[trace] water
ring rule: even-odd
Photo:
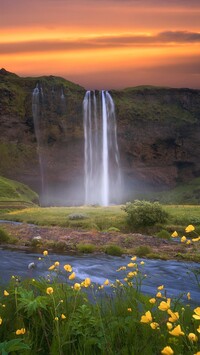
[[[107,206],[111,203],[120,203],[121,181],[120,164],[117,137],[117,129],[114,103],[111,96],[108,91],[94,92],[96,91],[87,91],[83,103],[84,143],[84,162],[85,184],[85,204],[97,204]]]
[[[108,278],[111,283],[118,279],[122,281],[126,272],[122,271],[118,272],[116,270],[121,266],[126,265],[130,261],[130,257],[115,257],[103,255],[89,255],[77,256],[59,255],[53,254],[48,257],[43,258],[44,262],[37,260],[42,254],[31,253],[27,253],[20,251],[0,250],[0,268],[1,272],[0,283],[4,284],[8,282],[13,274],[22,278],[39,278],[40,276],[47,277],[49,274],[48,268],[54,261],[59,261],[61,270],[64,264],[71,264],[76,274],[76,282],[80,282],[89,276],[93,283],[102,284]],[[199,271],[199,264],[195,263],[187,263],[169,260],[168,261],[156,260],[146,260],[137,258],[140,269],[148,276],[143,282],[142,291],[152,296],[156,295],[158,285],[164,284],[168,297],[178,297],[182,293],[191,292],[192,302],[195,306],[200,300],[200,290],[190,269],[193,268]],[[28,269],[28,265],[33,261],[37,267],[34,269]],[[139,263],[142,260],[146,261],[142,267]],[[109,292],[111,288],[107,287],[106,290]],[[185,294],[184,299],[187,299]]]
[[[34,128],[37,142],[39,164],[40,168],[41,184],[41,193],[43,196],[44,192],[44,167],[41,149],[42,143],[41,137],[40,122],[40,95],[42,99],[43,97],[43,91],[41,87],[39,89],[39,85],[37,84],[33,91],[32,96],[32,112],[34,124]]]

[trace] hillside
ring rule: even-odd
[[[34,78],[22,78],[3,69],[0,72],[0,122],[1,126],[0,135],[0,174],[7,177],[24,183],[45,196],[44,204],[81,204],[83,200],[84,172],[84,140],[82,104],[85,92],[83,88],[64,79],[53,76]],[[184,88],[179,89],[163,87],[141,86],[111,92],[116,107],[119,150],[121,159],[121,167],[124,184],[124,201],[134,198],[136,192],[151,192],[174,188],[180,184],[185,184],[200,176],[200,90],[195,90]],[[38,129],[40,143],[38,147],[34,126],[32,110],[32,94],[34,89],[38,84],[40,88],[40,107]]]
[[[5,203],[5,206],[8,205],[12,206],[12,204],[23,202],[22,203],[38,204],[38,195],[27,186],[23,184],[0,176],[0,206],[3,206]]]

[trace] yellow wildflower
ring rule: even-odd
[[[200,355],[200,351],[198,351],[198,352],[193,355]]]
[[[148,311],[145,313],[146,314],[142,316],[140,320],[140,322],[144,323],[148,323],[152,322],[152,316],[150,311]]]
[[[197,327],[197,332],[200,333],[200,324],[198,328]]]
[[[184,235],[181,239],[181,242],[184,243],[188,240],[187,239]]]
[[[191,295],[189,291],[187,294],[187,299],[190,300],[191,300]]]
[[[135,263],[130,263],[126,265],[129,267],[136,267],[138,265]]]
[[[51,270],[55,269],[55,265],[51,265],[48,269],[48,270],[52,271]]]
[[[75,272],[74,272],[70,275],[69,276],[69,280],[73,280],[76,276]]]
[[[51,295],[54,291],[52,287],[48,287],[46,290],[46,293],[50,295],[50,293]]]
[[[187,240],[186,244],[189,245],[191,244],[191,240]]]
[[[198,307],[194,309],[194,313],[195,313],[193,316],[194,319],[199,320],[200,320],[200,307]]]
[[[116,271],[126,270],[126,266],[122,266]]]
[[[1,317],[0,318],[0,325],[1,325],[3,321]]]
[[[164,285],[161,285],[156,288],[159,290],[160,290],[164,289]]]
[[[128,313],[129,312],[132,312],[132,308],[127,308]]]
[[[156,297],[158,298],[162,298],[162,293],[161,292],[157,292]]]
[[[186,233],[187,233],[191,232],[195,230],[195,227],[192,225],[188,225],[185,229]]]
[[[177,321],[179,318],[179,313],[178,312],[174,312],[169,309],[167,310],[169,311],[167,311],[170,316],[169,319],[169,321],[173,323]]]
[[[192,240],[193,242],[197,242],[200,241],[200,237],[196,237],[198,238],[193,238]]]
[[[152,304],[155,304],[156,303],[156,299],[155,298],[151,298],[150,300],[149,298],[149,302]]]
[[[156,329],[159,327],[159,324],[155,322],[151,322],[153,323],[150,323],[151,328],[155,330]]]
[[[57,317],[55,317],[54,320],[57,321],[60,319]]]
[[[72,272],[72,268],[71,265],[67,264],[65,265],[64,266],[65,271],[70,272]]]
[[[25,328],[20,328],[22,329],[18,329],[16,332],[16,336],[17,335],[25,334],[26,331]]]
[[[163,349],[161,352],[162,355],[173,355],[174,353],[173,349],[169,346],[167,346],[164,348]]]
[[[188,335],[188,339],[193,342],[194,342],[198,341],[198,337],[193,333],[189,333]]]
[[[46,249],[44,252],[43,250],[43,255],[46,256],[48,255],[48,251]]]
[[[110,283],[108,279],[107,278],[104,282],[104,285],[109,285],[109,283]]]
[[[64,319],[62,320],[66,319],[66,316],[64,314],[61,314],[61,319]]]
[[[161,311],[167,311],[170,307],[171,299],[169,298],[168,297],[167,302],[163,301],[162,301],[158,307]]]
[[[137,260],[137,256],[134,256],[130,259],[133,261]]]
[[[171,235],[173,238],[178,237],[178,235],[177,231],[174,231]]]
[[[57,267],[61,264],[57,261],[54,263],[55,267]]]
[[[81,289],[81,285],[79,283],[75,283],[74,286],[74,290],[79,291]]]
[[[140,264],[143,265],[146,263],[143,261],[141,261]]]
[[[9,294],[5,289],[4,292],[4,296],[9,296]]]
[[[90,286],[91,284],[91,279],[90,278],[86,278],[84,281],[84,287],[86,287],[86,288]]]
[[[184,335],[184,333],[181,329],[181,326],[179,325],[177,325],[173,330],[169,331],[170,334],[174,336],[177,336]]]
[[[127,275],[128,278],[131,278],[137,275],[137,272],[135,271],[131,272],[130,271]]]
[[[171,330],[173,327],[172,323],[168,322],[166,323],[168,330]]]

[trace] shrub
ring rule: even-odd
[[[95,246],[92,244],[84,244],[80,243],[76,246],[78,251],[82,253],[93,253],[95,250]]]
[[[141,227],[152,226],[156,224],[157,223],[164,223],[166,220],[168,216],[167,212],[163,210],[162,206],[157,202],[153,202],[153,203],[146,201],[135,200],[133,203],[128,202],[122,209],[127,213],[127,224],[131,227]]]
[[[164,239],[170,239],[171,237],[170,233],[166,230],[162,230],[160,231],[155,235],[158,237]]]
[[[138,257],[142,257],[147,255],[151,253],[152,251],[150,247],[148,246],[141,246],[135,249],[135,253]]]
[[[6,231],[2,229],[0,229],[0,244],[3,243],[10,242],[10,237]]]
[[[118,232],[121,230],[115,227],[109,227],[107,231],[110,232]]]
[[[106,254],[114,256],[121,256],[123,253],[124,252],[122,248],[116,245],[109,245],[104,248],[106,249],[104,249]]]

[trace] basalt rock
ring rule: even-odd
[[[20,181],[27,184],[41,194],[41,169],[38,158],[42,158],[46,204],[75,204],[83,202],[84,169],[84,139],[82,109],[82,103],[85,93],[85,89],[64,79],[52,76],[35,78],[22,78],[1,68],[0,75],[0,175]],[[187,182],[200,175],[200,91],[185,88],[179,89],[145,86],[111,92],[116,108],[118,132],[118,141],[120,152],[122,173],[124,178],[124,200],[134,197],[134,191],[157,190],[174,187],[181,182]],[[34,123],[32,111],[32,93],[37,84],[42,88],[42,95],[40,95],[40,146],[38,146],[34,128]]]

